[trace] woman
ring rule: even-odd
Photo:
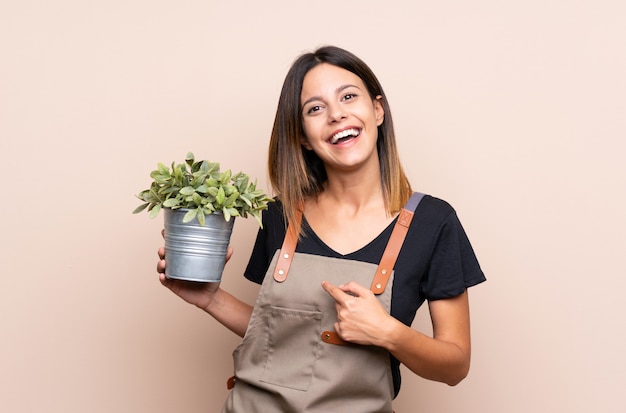
[[[197,286],[165,278],[164,248],[160,248],[158,270],[161,282],[182,298],[206,311],[244,339],[234,352],[236,382],[222,411],[226,412],[347,411],[370,412],[392,412],[391,402],[400,389],[399,363],[425,378],[455,385],[467,375],[470,363],[470,326],[467,288],[486,280],[453,208],[439,198],[414,194],[399,162],[389,104],[377,79],[365,63],[351,53],[336,47],[324,47],[298,57],[286,77],[279,101],[269,149],[269,173],[278,200],[266,211],[245,275],[262,286],[254,308],[238,300],[214,283]],[[433,338],[410,328],[417,309],[427,299],[433,324]]]

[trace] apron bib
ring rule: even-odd
[[[390,313],[393,278],[393,265],[403,241],[415,208],[423,195],[416,194],[400,214],[380,265],[356,261],[299,253],[294,253],[297,237],[289,227],[282,249],[275,253],[259,292],[245,336],[233,353],[236,382],[225,403],[221,413],[263,413],[351,411],[363,413],[391,413],[394,393],[389,353],[380,347],[359,345],[343,342],[332,329],[337,318],[334,300],[320,287],[323,280],[339,285],[352,281],[371,286],[383,308]]]

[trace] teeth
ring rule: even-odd
[[[338,133],[331,137],[331,138],[330,142],[333,144],[337,143],[340,139],[350,136],[355,136],[355,137],[359,135],[359,130],[355,129],[348,129]]]

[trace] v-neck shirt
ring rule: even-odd
[[[382,240],[386,244],[389,239],[394,226],[397,220],[397,217],[380,232],[376,237],[366,244],[352,252],[343,254],[330,247],[327,243],[320,238],[307,221],[304,215],[302,224],[305,232],[305,236],[310,237],[310,241],[315,242],[318,246],[318,253],[314,255],[321,255],[331,257],[368,262],[371,262],[367,259],[371,254],[371,249]],[[349,232],[343,235],[347,237],[352,236]]]

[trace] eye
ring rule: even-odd
[[[348,93],[342,97],[344,101],[351,100],[357,97],[357,94],[355,93]]]
[[[306,109],[306,114],[310,115],[315,113],[321,110],[323,108],[319,105],[313,105]]]

